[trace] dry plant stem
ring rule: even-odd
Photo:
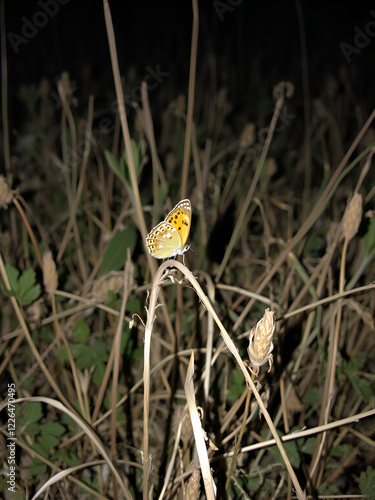
[[[24,213],[23,209],[20,204],[16,198],[13,198],[13,203],[16,207],[19,212],[24,223],[30,238],[33,244],[37,259],[40,267],[43,268],[43,262],[40,254],[38,245],[35,237],[31,227],[25,213]]]
[[[148,97],[146,82],[142,82],[141,86],[142,110],[136,101],[132,103],[136,111],[142,126],[145,131],[147,139],[148,139],[151,152],[153,171],[153,188],[154,210],[152,221],[154,227],[159,220],[158,217],[158,200],[159,180],[165,196],[168,192],[168,188],[164,173],[158,156],[151,114]]]
[[[147,85],[145,81],[143,81],[141,86],[142,108],[142,115],[144,119],[144,128],[147,136],[151,151],[152,165],[153,172],[152,176],[153,184],[153,200],[154,208],[152,221],[154,227],[157,223],[157,219],[159,200],[158,201],[159,181],[159,177],[158,172],[161,171],[160,166],[155,139],[154,132],[153,124],[151,114],[147,90]]]
[[[62,403],[53,399],[44,397],[31,397],[29,398],[23,398],[15,400],[15,403],[28,402],[41,402],[51,406],[64,413],[74,420],[77,425],[81,428],[94,443],[97,448],[106,461],[117,480],[126,499],[133,500],[129,491],[123,482],[118,472],[107,453],[100,439],[92,430],[83,419],[74,412],[65,407]],[[33,498],[37,498],[41,492],[40,489],[34,496]]]
[[[180,270],[190,282],[207,310],[213,317],[228,348],[236,360],[244,375],[248,387],[254,394],[261,410],[274,437],[299,497],[302,499],[304,495],[294,471],[286,454],[271,418],[262,400],[238,351],[207,297],[191,272],[182,264],[173,260],[168,260],[160,266],[154,280],[154,284],[151,293],[145,335],[145,353],[144,384],[145,388],[144,397],[144,460],[148,459],[148,426],[150,371],[149,347],[153,324],[155,316],[155,311],[159,289],[159,282],[166,269],[170,267],[174,267]],[[148,470],[148,462],[145,462],[145,472]],[[147,487],[147,480],[145,473],[144,477]],[[144,487],[144,495],[148,488]]]
[[[175,440],[173,451],[171,457],[170,462],[167,469],[164,482],[163,487],[159,496],[158,500],[162,500],[166,491],[170,478],[172,474],[175,461],[175,457],[176,457],[180,441],[182,427],[184,419],[181,419],[179,423],[176,435]]]
[[[193,378],[194,370],[194,353],[192,351],[186,376],[185,387],[185,391],[190,418],[193,430],[194,436],[199,462],[207,499],[210,500],[215,500],[215,490],[208,457],[205,440],[203,435],[201,423],[196,404]]]
[[[130,249],[128,249],[127,261],[126,261],[124,273],[124,282],[123,295],[119,319],[114,340],[114,348],[115,354],[113,370],[111,408],[112,406],[111,431],[111,450],[113,459],[116,460],[117,456],[116,449],[116,436],[117,414],[116,409],[118,389],[118,380],[120,368],[121,344],[121,339],[125,313],[127,300],[131,289],[132,277],[133,271],[130,256]]]
[[[266,277],[258,287],[256,292],[260,293],[273,277],[287,257],[295,245],[300,241],[317,219],[323,211],[334,192],[334,188],[344,169],[350,157],[354,152],[360,141],[372,122],[375,118],[375,108],[347,152],[340,164],[337,168],[323,193],[321,197],[299,230],[284,249],[273,265]],[[251,300],[245,307],[233,327],[233,332],[237,329],[249,312],[255,300]],[[371,145],[362,152],[350,165],[346,171],[349,171],[375,146]]]
[[[61,244],[57,258],[57,262],[62,258],[66,245],[68,242],[70,233],[73,227],[74,234],[77,242],[77,253],[80,265],[81,275],[83,281],[87,281],[86,263],[82,252],[81,239],[77,224],[76,217],[77,212],[86,179],[86,174],[88,163],[90,148],[91,131],[92,127],[94,104],[93,96],[89,96],[88,113],[86,127],[85,145],[81,168],[80,177],[77,189],[76,188],[74,201],[70,204],[70,217],[66,229],[62,244]],[[75,185],[71,187],[75,190]]]
[[[66,130],[66,118],[69,124],[71,141],[72,141],[72,149],[73,153],[71,166],[72,174],[71,183],[69,176],[69,168],[65,168],[66,176],[66,183],[69,205],[71,206],[73,199],[73,194],[76,190],[78,167],[77,140],[77,133],[74,118],[68,103],[66,92],[63,82],[63,76],[57,83],[58,92],[62,103],[63,111],[61,121],[62,119],[63,142],[62,140],[63,152],[62,150],[65,167],[69,167],[69,160],[67,154],[67,149],[65,146],[68,144]]]
[[[43,485],[43,489],[46,484],[51,485],[55,483],[54,478],[60,473],[68,471],[66,469],[63,472],[55,463],[50,461],[36,451],[30,447],[20,438],[18,438],[17,443],[19,447],[25,451],[30,455],[38,459],[42,462],[54,472],[58,472],[55,476],[51,477],[49,481]],[[70,481],[81,487],[95,497],[101,499],[106,500],[109,498],[102,496],[97,490],[94,490],[81,481],[77,479],[74,476],[70,476]],[[79,465],[70,469],[68,469],[69,473],[67,474],[75,474],[73,473],[85,467],[89,468],[106,463],[104,459],[91,462],[87,462],[83,465]],[[3,430],[2,432],[6,438],[11,437],[7,432]],[[41,490],[38,491],[41,493]]]
[[[43,372],[51,386],[54,390],[62,402],[72,411],[74,411],[73,407],[71,406],[69,402],[62,393],[59,388],[40,356],[40,355],[32,339],[22,313],[15,297],[9,297],[19,322],[23,331],[23,333],[36,360],[39,366]],[[0,273],[5,285],[8,290],[10,290],[10,286],[7,274],[5,269],[3,259],[0,253]]]
[[[205,368],[203,376],[204,376],[204,382],[203,384],[205,401],[206,405],[208,403],[209,389],[210,385],[211,365],[213,346],[213,334],[214,324],[212,315],[208,315],[207,320],[207,338],[206,351]],[[208,297],[212,304],[215,302],[215,287],[210,276],[206,272],[202,271],[200,273],[204,278],[206,280],[208,292]]]
[[[337,305],[335,328],[334,333],[330,340],[328,365],[322,404],[323,418],[323,422],[327,425],[334,396],[334,390],[336,370],[336,362],[338,347],[339,334],[341,322],[343,299],[339,298]],[[341,260],[339,290],[343,294],[345,281],[345,265],[348,241],[345,237]],[[323,448],[326,437],[326,433],[323,433],[318,451],[310,469],[310,476],[312,481],[314,479],[315,473],[320,462],[320,458],[323,452]]]
[[[193,159],[195,170],[195,174],[198,193],[199,199],[204,200],[204,193],[202,175],[202,169],[200,163],[199,154],[199,150],[196,138],[195,127],[192,123],[192,128],[194,132],[193,136],[192,145]],[[206,223],[206,218],[204,212],[204,203],[199,203],[199,219],[200,223],[201,243],[205,249],[207,245],[207,235],[208,233]]]
[[[239,449],[240,443],[241,443],[249,410],[250,401],[251,395],[251,391],[247,390],[246,402],[244,412],[242,418],[242,423],[241,427],[240,432],[237,439],[235,448],[231,463],[230,468],[225,486],[225,491],[227,491],[229,486],[235,465]]]
[[[115,37],[110,9],[108,0],[103,0],[105,20],[108,39],[113,73],[119,112],[120,120],[125,147],[128,160],[129,170],[134,200],[137,219],[143,241],[145,241],[147,234],[146,226],[139,191],[137,177],[134,162],[128,125],[120,74],[119,70]],[[149,266],[155,271],[155,263],[154,262]],[[150,254],[149,256],[149,263],[153,260]]]
[[[281,438],[282,442],[286,442],[306,437],[328,431],[341,426],[348,425],[352,426],[355,423],[362,419],[375,416],[375,409],[367,411],[347,418],[324,425],[305,430],[291,433],[293,434],[286,435]],[[253,444],[242,448],[240,453],[252,452],[263,448],[267,448],[276,444],[275,439],[270,439]],[[233,452],[229,452],[212,460],[218,460],[223,457],[233,456]]]
[[[280,112],[284,103],[284,88],[280,94],[276,102],[274,113],[271,122],[260,158],[255,173],[238,218],[231,238],[222,261],[216,274],[215,279],[216,282],[220,280],[234,247],[243,229],[243,224],[251,202],[265,161]]]
[[[375,282],[367,285],[353,289],[337,293],[313,303],[304,306],[300,308],[293,311],[287,313],[283,315],[283,319],[287,319],[291,317],[299,314],[322,305],[337,301],[338,299],[353,295],[359,293],[366,292],[375,289]]]
[[[78,379],[77,372],[73,356],[72,355],[68,341],[67,341],[58,321],[56,315],[56,302],[54,293],[51,294],[52,311],[54,322],[55,332],[57,337],[61,338],[62,341],[67,351],[68,356],[70,365],[72,372],[75,388],[76,394],[78,398],[79,405],[82,416],[88,420],[88,416],[86,413],[79,382]]]
[[[103,0],[105,19],[109,45],[117,99],[121,126],[128,161],[130,177],[131,181],[134,206],[136,213],[137,219],[143,242],[146,240],[147,232],[139,191],[133,156],[124,100],[123,92],[119,70],[116,46],[112,20],[108,0]],[[174,334],[170,319],[165,308],[163,308],[163,312],[168,332],[172,342]],[[147,250],[145,252],[152,275],[155,275],[157,265],[154,259]]]
[[[61,127],[62,158],[63,160],[62,170],[64,174],[67,197],[69,207],[72,208],[74,194],[76,190],[76,180],[78,167],[77,140],[75,123],[69,105],[62,80],[60,79],[57,84],[58,91],[62,104]],[[70,237],[70,233],[66,231],[56,259],[59,262]],[[69,161],[67,147],[68,142],[67,133],[67,120],[68,120],[70,131],[70,136],[72,143],[72,153],[71,166]],[[73,223],[74,234],[76,235],[76,225]],[[75,216],[70,208],[71,218]],[[72,178],[70,178],[70,171],[72,171]]]
[[[198,0],[192,0],[193,18],[192,38],[191,47],[190,67],[189,76],[188,104],[187,111],[187,119],[185,139],[184,155],[181,184],[181,199],[187,198],[187,184],[190,158],[192,126],[194,105],[195,89],[196,66],[198,42],[199,22]]]

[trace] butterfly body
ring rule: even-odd
[[[151,255],[156,258],[161,259],[176,257],[178,255],[182,255],[191,247],[185,244],[189,235],[191,223],[191,205],[190,200],[184,199],[177,204],[169,213],[165,219],[152,229],[146,238],[146,245]]]

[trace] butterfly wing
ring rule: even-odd
[[[156,258],[163,259],[173,257],[179,254],[184,247],[180,234],[174,225],[166,221],[162,221],[147,235],[146,240],[146,245],[151,255]]]
[[[191,203],[189,199],[184,199],[179,202],[166,217],[165,221],[174,226],[178,232],[181,238],[182,243],[181,246],[181,250],[183,250],[187,241],[189,235],[191,224],[191,217],[192,213],[191,208]]]

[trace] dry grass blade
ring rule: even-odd
[[[86,423],[81,418],[58,401],[49,398],[39,397],[32,397],[30,398],[22,398],[15,400],[15,403],[30,402],[41,402],[51,406],[64,413],[74,420],[78,426],[82,429],[93,442],[109,466],[117,481],[126,499],[131,500],[132,496],[124,483],[112,461],[105,450],[103,444],[99,438]]]
[[[194,434],[195,442],[197,449],[203,481],[207,499],[214,500],[216,496],[216,487],[213,481],[211,474],[210,466],[207,453],[206,445],[198,412],[196,405],[193,379],[194,369],[194,353],[192,352],[189,363],[185,384],[185,390],[189,412]]]

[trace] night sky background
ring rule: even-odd
[[[101,0],[61,0],[64,5],[54,0],[23,1],[5,0],[5,14],[7,42],[10,125],[18,128],[22,120],[22,109],[17,102],[17,94],[21,85],[40,84],[42,78],[47,78],[53,86],[63,71],[68,71],[77,88],[77,95],[83,105],[88,93],[93,93],[97,102],[115,94],[102,5]],[[224,85],[229,89],[228,100],[233,103],[233,109],[248,110],[248,119],[254,119],[257,101],[263,97],[272,95],[272,87],[281,80],[291,80],[296,88],[296,102],[302,104],[301,49],[296,3],[292,1],[208,1],[199,3],[200,21],[197,73],[197,89],[210,61],[214,60],[218,88]],[[370,113],[375,103],[374,81],[375,41],[375,8],[372,3],[363,1],[323,2],[309,0],[301,2],[304,19],[308,59],[310,98],[315,99],[323,91],[328,76],[332,76],[339,82],[339,74],[343,67],[347,73],[357,100]],[[168,72],[168,92],[164,90],[163,99],[170,102],[180,93],[187,94],[192,22],[192,7],[190,1],[117,1],[110,2],[116,37],[121,74],[126,76],[131,68],[135,68],[140,81],[147,73],[146,67]],[[340,46],[342,42],[354,45],[355,28],[364,30],[367,24],[374,34],[348,64]],[[59,12],[48,17],[48,21],[31,36],[20,41],[27,23],[44,22],[46,14],[39,16],[43,12],[42,3]],[[150,94],[151,109],[157,99],[157,91]]]

